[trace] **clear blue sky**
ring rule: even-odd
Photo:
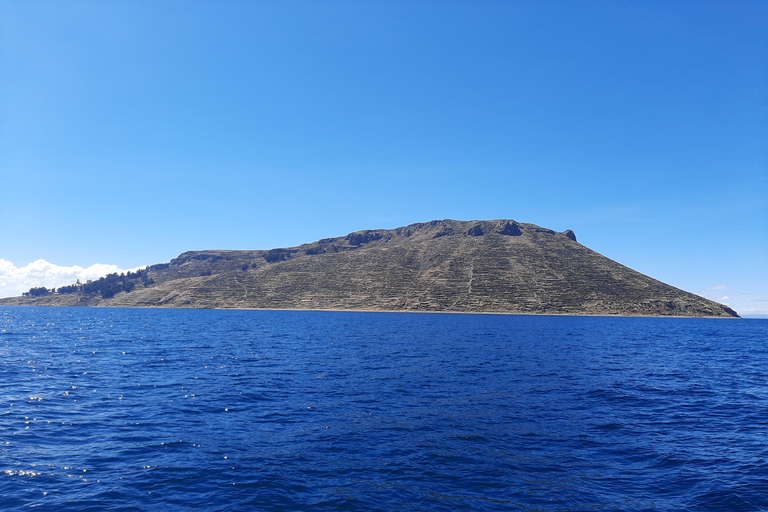
[[[293,245],[367,228],[387,228],[440,218],[471,219],[511,218],[559,230],[573,229],[582,243],[626,265],[683,289],[711,296],[726,296],[733,307],[768,311],[768,2],[602,1],[157,1],[0,1],[0,257],[20,267],[41,258],[57,265],[113,264],[125,268],[166,261],[189,249],[259,249]]]

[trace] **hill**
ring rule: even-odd
[[[0,299],[0,304],[73,306],[302,309],[482,312],[530,314],[686,316],[738,317],[730,308],[661,282],[622,265],[578,243],[572,230],[561,232],[511,220],[471,221],[440,220],[387,230],[365,230],[289,248],[248,251],[207,250],[185,252],[168,263],[151,266],[144,270],[121,276],[113,275],[94,282],[61,288],[54,293],[38,290],[23,297]]]

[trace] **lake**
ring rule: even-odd
[[[0,510],[128,510],[258,510],[503,511],[662,510],[739,511],[768,510],[768,320],[680,319],[385,313],[0,307]]]

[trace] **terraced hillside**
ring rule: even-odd
[[[388,230],[364,230],[295,247],[255,251],[196,251],[184,253],[167,264],[154,265],[142,274],[112,278],[115,283],[108,293],[69,289],[68,293],[0,299],[0,304],[27,304],[73,306],[308,309],[483,312],[542,314],[605,315],[738,316],[725,306],[668,285],[626,267],[578,243],[572,231],[560,232],[511,220],[471,221],[440,220]]]

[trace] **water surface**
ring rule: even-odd
[[[0,307],[0,497],[2,510],[193,510],[688,510],[768,510],[768,320],[564,317],[426,314]]]

